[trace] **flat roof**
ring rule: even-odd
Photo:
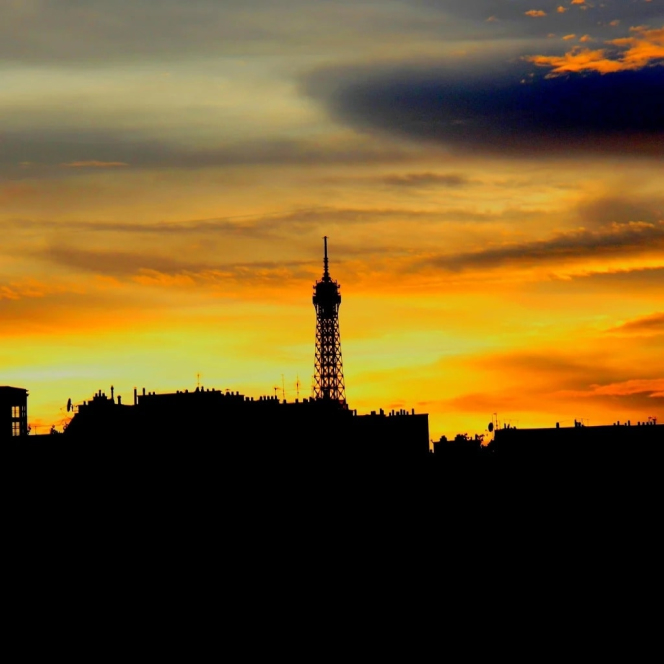
[[[26,388],[22,388],[7,386],[0,386],[0,392],[20,392],[24,394],[27,394],[28,390]]]

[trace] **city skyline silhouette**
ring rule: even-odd
[[[194,441],[215,445],[223,444],[227,455],[231,449],[240,458],[302,458],[312,454],[357,461],[376,459],[418,459],[432,453],[439,461],[461,464],[503,461],[544,461],[548,463],[576,461],[594,463],[599,449],[607,462],[658,455],[662,435],[655,416],[649,416],[647,421],[617,421],[610,426],[590,426],[587,421],[575,419],[573,428],[557,422],[554,427],[520,429],[510,422],[501,422],[495,412],[484,434],[459,433],[451,439],[444,435],[437,440],[430,440],[428,414],[400,409],[358,415],[357,410],[349,409],[345,394],[338,313],[341,300],[339,283],[331,278],[328,254],[328,237],[324,236],[323,275],[314,285],[313,302],[316,314],[314,365],[310,398],[299,399],[299,378],[297,383],[298,397],[287,401],[283,375],[281,390],[275,385],[273,395],[254,397],[201,385],[199,373],[195,390],[183,389],[171,394],[134,388],[132,401],[128,404],[110,385],[110,396],[103,390],[97,391],[91,399],[76,403],[68,398],[65,410],[72,415],[62,425],[61,432],[52,424],[48,436],[64,434],[66,439],[91,445],[134,443],[144,447],[156,442],[178,446]],[[27,389],[0,385],[0,437],[20,442],[32,432],[27,413]]]

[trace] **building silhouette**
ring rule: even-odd
[[[256,399],[234,392],[199,387],[191,391],[186,390],[173,393],[134,392],[134,404],[128,405],[100,390],[89,400],[82,403],[64,432],[67,437],[91,442],[131,440],[143,444],[157,441],[163,446],[174,440],[176,445],[189,444],[217,445],[221,453],[229,457],[272,458],[277,459],[299,457],[339,459],[391,457],[412,458],[426,456],[429,450],[428,415],[402,410],[385,413],[382,409],[363,416],[347,408],[346,404],[328,399],[307,398],[290,402],[274,396],[262,396]]]
[[[28,389],[6,386],[0,386],[0,439],[6,439],[29,435],[28,434],[27,401]]]
[[[134,392],[133,404],[123,404],[120,395],[116,398],[112,387],[110,397],[100,390],[89,400],[77,406],[75,414],[64,432],[67,438],[93,442],[133,440],[140,446],[156,442],[163,446],[175,440],[175,445],[191,444],[216,445],[220,454],[231,457],[267,458],[370,459],[381,457],[413,458],[426,456],[429,451],[428,415],[405,410],[377,411],[362,416],[348,407],[345,394],[338,315],[341,300],[339,284],[330,278],[326,236],[324,237],[324,274],[314,287],[313,303],[316,313],[315,371],[312,397],[289,402],[276,396],[249,397],[236,392],[198,387],[194,390],[179,390],[174,393]]]
[[[550,428],[524,428],[508,427],[497,429],[493,440],[488,446],[488,451],[498,458],[510,461],[552,463],[560,462],[569,463],[593,463],[601,461],[636,461],[650,459],[664,455],[664,426],[652,419],[646,422],[617,422],[612,425],[584,426],[581,422],[575,421],[574,426],[562,427],[558,425]]]

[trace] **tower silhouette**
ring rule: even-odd
[[[316,311],[316,342],[313,392],[316,399],[335,401],[345,406],[345,392],[338,315],[341,298],[339,284],[330,278],[327,248],[327,236],[324,236],[324,270],[322,279],[317,282],[314,287],[313,303]]]

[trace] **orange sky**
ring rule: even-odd
[[[161,392],[204,385],[259,396],[285,384],[286,398],[309,396],[313,368],[315,319],[310,290],[322,271],[322,235],[329,236],[331,274],[343,287],[340,320],[347,400],[359,413],[401,407],[429,413],[431,436],[484,432],[493,414],[519,427],[664,417],[664,302],[664,197],[661,193],[664,122],[657,119],[663,98],[624,93],[661,88],[664,18],[660,3],[434,2],[349,3],[285,0],[279,11],[263,0],[224,3],[164,0],[158,13],[143,2],[92,0],[86,10],[64,1],[57,12],[43,0],[12,2],[0,31],[0,63],[3,73],[0,149],[0,360],[0,384],[29,388],[29,421],[40,431],[66,422],[66,399],[79,403],[111,385],[128,402],[135,386]]]

